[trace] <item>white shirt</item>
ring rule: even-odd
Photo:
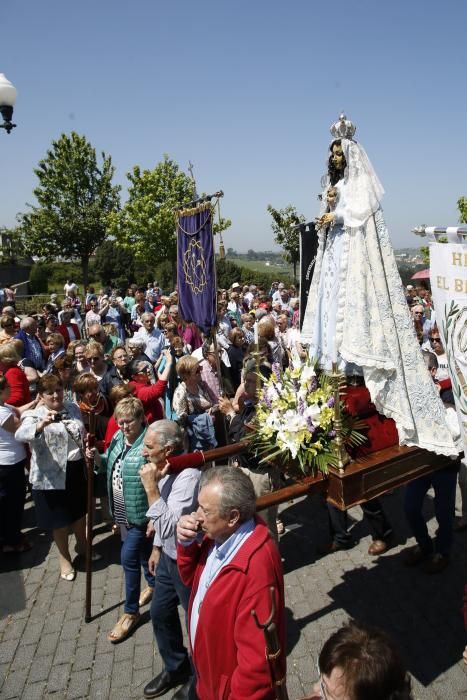
[[[201,575],[195,597],[192,605],[190,623],[190,642],[194,649],[197,626],[201,608],[204,598],[210,586],[220,572],[222,568],[229,564],[237,552],[254,531],[255,527],[255,520],[251,518],[240,525],[240,527],[223,543],[214,543],[214,544],[207,558],[205,566]]]
[[[441,381],[449,378],[448,363],[446,353],[440,355],[436,355],[438,362],[438,368],[435,375],[435,380]]]
[[[0,465],[5,466],[13,465],[21,461],[26,458],[26,451],[23,443],[19,442],[15,439],[14,434],[10,432],[3,427],[5,423],[14,413],[11,407],[4,405],[0,407]]]
[[[146,344],[145,354],[148,356],[152,363],[156,362],[165,347],[165,336],[161,331],[155,328],[150,333],[142,326],[134,335],[134,337],[142,338]]]

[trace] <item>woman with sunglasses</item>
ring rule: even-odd
[[[89,336],[89,327],[95,324],[102,324],[102,316],[99,312],[97,299],[92,299],[89,303],[89,309],[86,313],[85,318],[85,327],[86,335]]]
[[[213,403],[208,390],[201,377],[201,369],[199,361],[193,356],[188,355],[180,358],[176,368],[181,381],[175,390],[173,398],[173,410],[177,416],[177,421],[186,428],[191,450],[200,449],[210,449],[217,446],[214,428],[214,417],[219,407]]]
[[[107,397],[111,389],[115,384],[119,384],[121,381],[114,366],[110,364],[105,360],[104,349],[101,343],[94,341],[90,341],[86,347],[85,356],[90,365],[90,373],[97,379],[100,392]]]

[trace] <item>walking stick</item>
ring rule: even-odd
[[[87,475],[87,522],[86,545],[86,577],[85,600],[85,622],[88,623],[92,621],[91,609],[92,587],[92,542],[93,538],[94,484],[94,459],[86,459]],[[95,412],[92,408],[89,413],[89,429],[87,439],[87,443],[90,448],[94,447],[95,441],[95,433],[96,417]]]
[[[274,586],[270,586],[271,607],[271,611],[269,616],[264,623],[260,623],[255,610],[250,611],[258,628],[263,630],[266,644],[266,656],[268,663],[273,688],[274,688],[276,700],[289,700],[286,685],[286,676],[280,676],[282,675],[278,666],[278,660],[282,652],[277,632],[277,628],[274,621],[275,609],[275,601],[274,596],[275,590]]]

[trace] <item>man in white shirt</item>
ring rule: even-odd
[[[73,279],[67,279],[63,289],[66,297],[70,296],[70,292],[75,292],[76,295],[79,287],[71,280]]]
[[[150,312],[146,312],[140,317],[144,325],[136,332],[134,337],[141,337],[146,343],[145,353],[149,358],[152,363],[156,362],[165,347],[165,338],[163,333],[155,327],[155,315]]]

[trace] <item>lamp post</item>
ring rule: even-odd
[[[3,124],[0,124],[0,128],[4,128],[8,134],[9,134],[16,125],[11,121],[17,94],[17,90],[13,85],[6,77],[3,73],[0,73],[0,112],[4,120]]]

